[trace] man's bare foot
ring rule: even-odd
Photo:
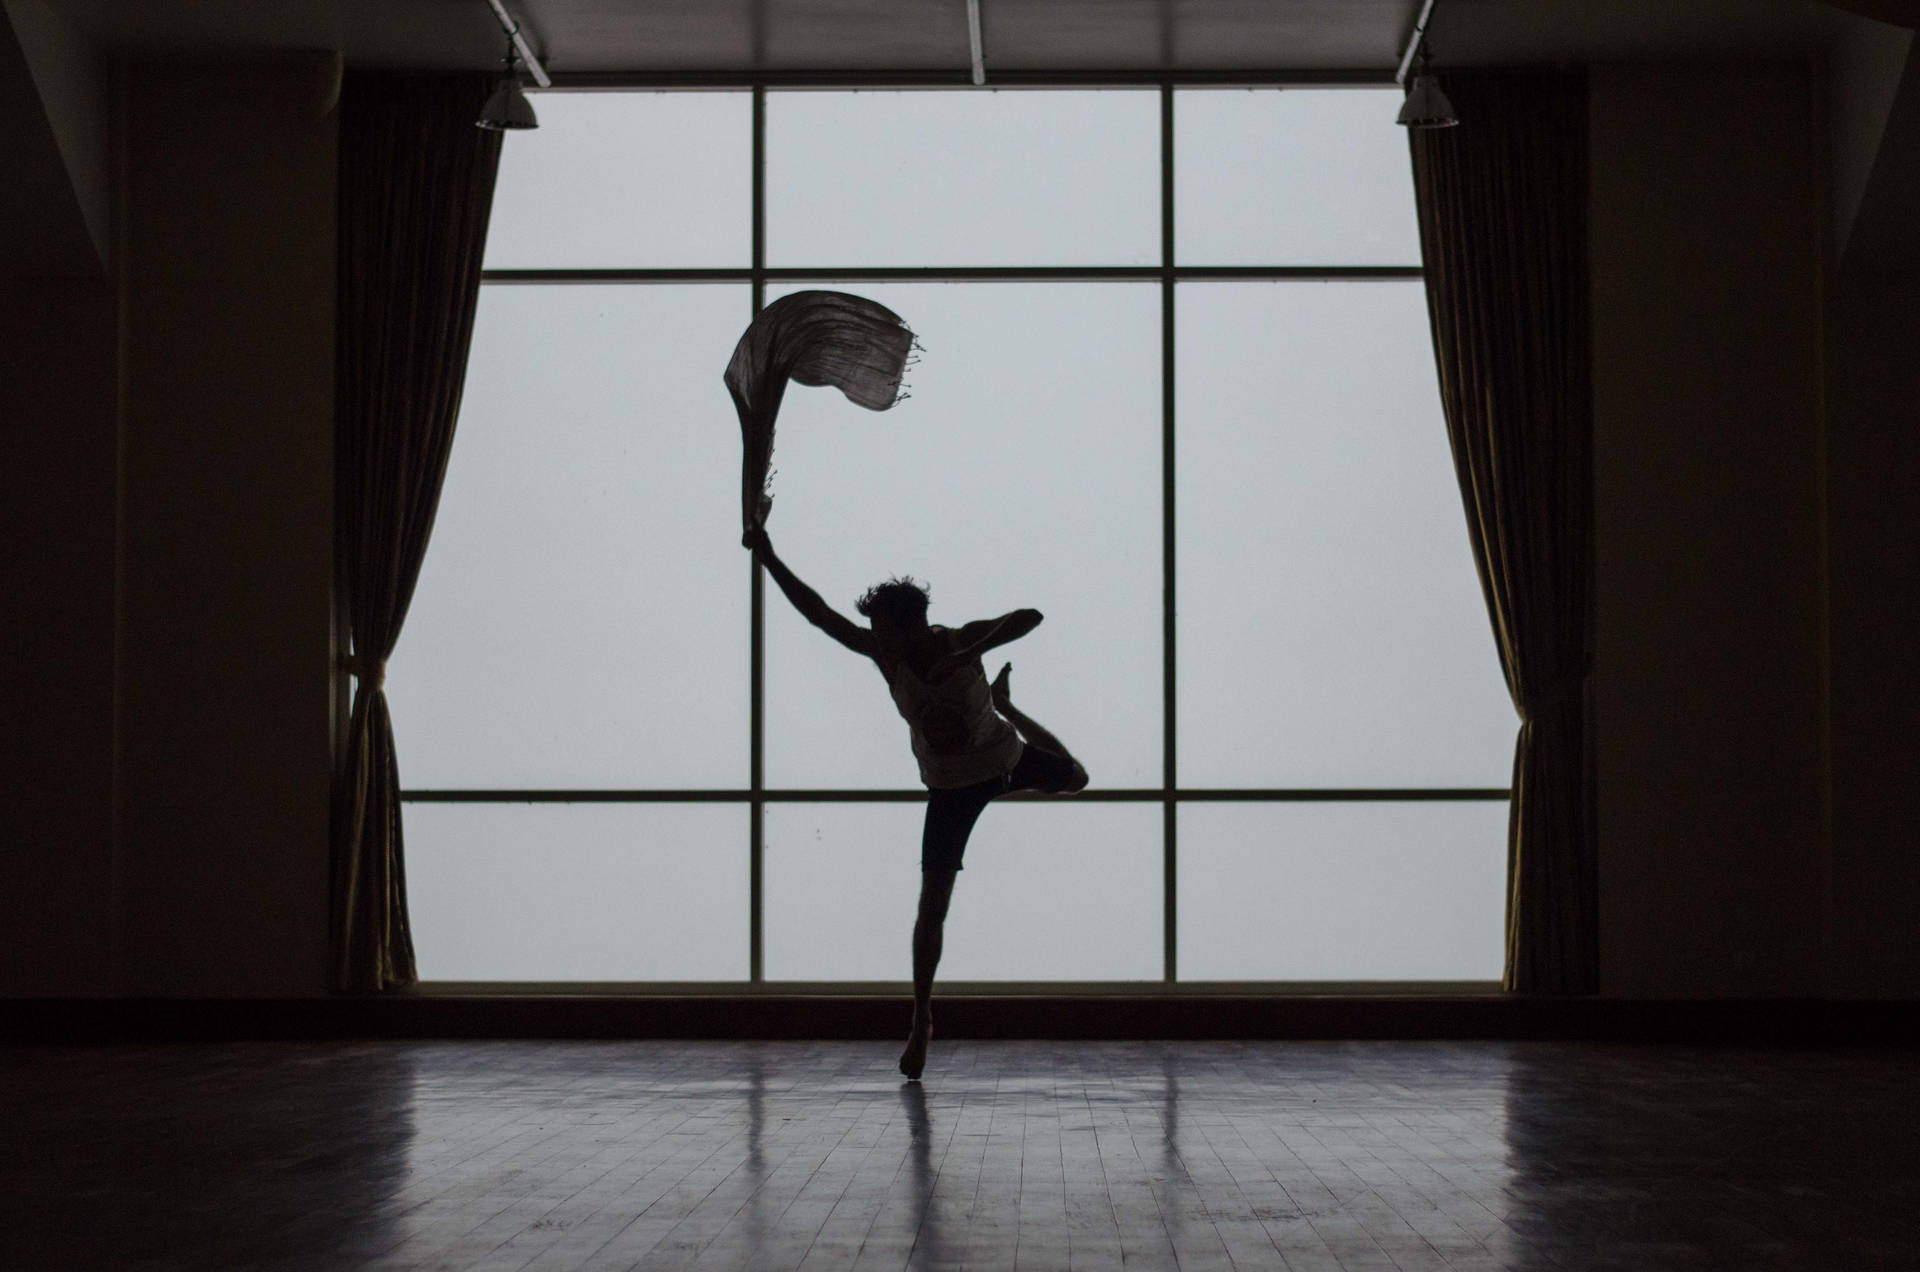
[[[916,1014],[908,1041],[899,1061],[900,1072],[910,1080],[919,1080],[923,1071],[931,1032],[931,1017],[922,1017]]]

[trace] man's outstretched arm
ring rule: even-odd
[[[955,648],[936,662],[934,669],[964,665],[996,647],[1014,641],[1033,631],[1043,620],[1042,612],[1029,608],[1012,611],[998,618],[968,622],[954,634]]]
[[[875,650],[871,632],[835,611],[811,588],[802,581],[777,557],[765,530],[755,530],[743,536],[743,545],[754,551],[789,601],[804,618],[847,648],[866,657],[873,657]]]

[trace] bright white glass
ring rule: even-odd
[[[1161,974],[1161,814],[1158,805],[1036,801],[990,804],[977,823],[954,891],[939,974],[940,980],[1158,980]],[[910,981],[910,941],[920,880],[919,849],[924,807],[917,804],[772,804],[766,812],[766,969],[769,980]]]
[[[1497,980],[1502,973],[1507,809],[1505,801],[1250,804],[1182,804],[1179,809],[1178,967],[1181,980]]]
[[[795,267],[838,266],[1135,265],[1160,262],[1158,95],[1152,91],[922,91],[770,93],[767,106],[767,249],[770,264]]]
[[[1402,98],[1398,89],[1209,89],[1180,91],[1175,94],[1175,255],[1181,265],[1418,265],[1421,259],[1406,130],[1394,123]]]
[[[747,556],[737,547],[738,432],[719,374],[749,312],[744,286],[488,287],[483,293],[462,418],[427,564],[388,681],[408,787],[735,787],[747,784]],[[1516,728],[1493,654],[1441,422],[1419,283],[1179,285],[1179,781],[1186,786],[1504,786]],[[875,416],[827,389],[790,389],[780,425],[771,529],[784,556],[844,613],[868,583],[908,570],[934,583],[933,620],[955,623],[1035,604],[1048,623],[988,661],[1013,660],[1015,700],[1067,740],[1103,786],[1157,786],[1161,777],[1159,288],[1152,284],[849,285],[903,314],[929,347],[905,404]],[[1116,91],[772,93],[768,105],[768,252],[772,266],[1158,264],[1160,252],[1158,94]],[[721,980],[747,977],[747,811],[744,805],[407,805],[412,915],[423,977],[444,980]],[[1182,805],[1179,969],[1184,979],[1491,979],[1499,975],[1506,805],[1497,803]],[[745,266],[749,254],[751,96],[742,92],[538,95],[541,130],[507,137],[486,257],[488,268]],[[1410,175],[1394,90],[1181,90],[1176,99],[1176,257],[1182,264],[1418,264]],[[942,980],[1157,980],[1161,971],[1161,822],[1157,804],[1003,803],[984,813],[956,893]],[[907,980],[922,810],[920,804],[773,804],[766,812],[766,955],[770,980]],[[767,782],[776,787],[918,786],[906,733],[875,670],[805,625],[768,583]]]
[[[1508,783],[1516,728],[1478,583],[1437,393],[1421,283],[1182,283],[1177,292],[1178,374],[1177,502],[1179,783],[1187,787],[1498,787]]]
[[[748,809],[743,805],[685,804],[410,804],[405,807],[406,857],[411,921],[420,975],[425,980],[498,980],[607,981],[744,980],[748,972]]]
[[[744,92],[552,92],[531,95],[541,126],[505,135],[485,255],[485,268],[746,267],[751,257],[751,95]]]
[[[909,375],[912,396],[885,413],[864,412],[831,388],[791,388],[784,400],[775,447],[771,535],[784,561],[838,610],[858,622],[853,603],[869,585],[907,572],[932,585],[931,621],[953,626],[1031,605],[1047,616],[1039,630],[985,658],[987,675],[1011,660],[1014,702],[1081,757],[1098,786],[1157,785],[1160,779],[1162,680],[1158,287],[1132,284],[859,285],[858,291],[895,310],[919,333],[927,351]],[[769,580],[767,595],[767,781],[774,787],[874,788],[919,785],[907,731],[873,662],[848,652],[802,620]]]
[[[739,432],[720,374],[751,309],[747,288],[730,286],[510,286],[483,287],[461,416],[429,550],[388,678],[403,782],[413,788],[550,788],[741,787],[747,783],[750,565],[739,544]]]

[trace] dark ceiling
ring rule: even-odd
[[[970,63],[965,0],[506,0],[554,74],[762,71],[964,71]],[[1393,67],[1413,24],[1420,0],[982,0],[985,59],[989,72],[1075,69],[1385,71]],[[354,64],[484,67],[498,61],[503,41],[483,0],[52,0],[53,6],[107,49],[144,55],[219,56],[298,49],[338,49]],[[1852,18],[1817,0],[1438,0],[1431,31],[1437,61],[1476,64],[1805,54],[1824,47]]]

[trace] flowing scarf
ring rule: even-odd
[[[874,411],[886,410],[902,398],[901,380],[916,342],[913,333],[896,314],[871,300],[840,292],[809,289],[786,296],[763,308],[738,341],[724,377],[739,416],[743,441],[743,529],[763,529],[772,503],[770,480],[775,420],[788,382],[839,388],[851,402]]]

